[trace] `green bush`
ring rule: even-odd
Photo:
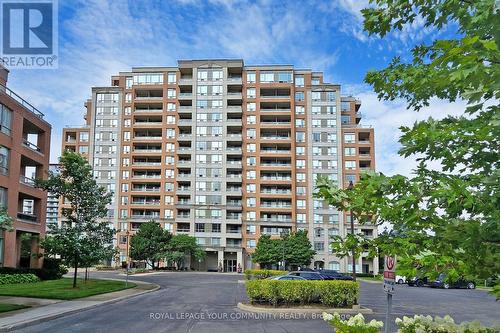
[[[379,333],[383,325],[383,321],[371,320],[370,322],[366,322],[364,317],[361,313],[347,319],[342,319],[338,313],[331,314],[323,313],[323,319],[327,322],[334,328],[336,333]]]
[[[255,280],[253,279],[259,280],[268,278],[274,276],[284,275],[288,273],[287,271],[275,270],[270,270],[262,269],[264,270],[258,269],[248,269],[244,271],[245,275],[246,280]]]
[[[29,273],[27,274],[0,274],[0,285],[7,284],[11,284],[30,283],[39,282],[40,280],[36,275]]]
[[[94,268],[98,271],[99,271],[116,270],[120,268],[116,267],[103,265],[98,265]]]
[[[43,268],[22,268],[4,267],[0,267],[0,274],[6,274],[10,275],[15,274],[33,274],[37,276],[42,280],[53,280],[63,278],[61,277],[69,271],[65,266],[61,265],[59,260],[49,258],[45,258]]]
[[[322,281],[282,280],[247,280],[246,285],[247,296],[252,303],[258,303],[269,304],[274,306],[281,305],[313,304],[318,303],[330,307],[350,307],[356,303],[359,296],[359,286],[356,282],[350,281]]]
[[[478,321],[470,322],[463,322],[460,324],[456,324],[453,319],[447,315],[441,318],[437,315],[434,319],[430,316],[416,315],[413,317],[408,317],[404,316],[403,319],[397,318],[396,323],[399,328],[397,332],[400,333],[455,333],[469,332],[482,333],[495,333],[499,332],[499,328],[487,328],[481,325]]]

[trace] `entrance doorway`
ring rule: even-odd
[[[324,269],[324,261],[315,261],[314,264],[314,268],[317,270]]]
[[[237,270],[237,260],[235,259],[225,259],[223,263],[223,268],[224,272],[236,272]]]

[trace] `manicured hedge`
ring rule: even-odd
[[[268,278],[274,276],[284,275],[288,273],[287,271],[277,270],[256,269],[248,269],[244,271],[246,280],[259,280]]]
[[[36,275],[29,273],[27,274],[0,274],[0,285],[7,284],[32,283],[41,281],[40,280]]]
[[[44,261],[43,268],[38,269],[30,268],[22,268],[4,267],[0,267],[0,274],[32,274],[36,275],[39,279],[44,280],[53,280],[63,278],[61,277],[69,271],[65,266],[61,265],[59,259],[45,258]]]
[[[273,306],[282,305],[302,305],[318,303],[325,306],[338,308],[345,307],[350,307],[356,303],[359,296],[359,287],[358,283],[351,281],[332,281],[334,280],[322,281],[280,280],[248,280],[246,284],[247,295],[252,303],[268,304]]]

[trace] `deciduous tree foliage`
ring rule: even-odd
[[[318,181],[319,196],[342,210],[351,210],[359,216],[360,223],[385,223],[389,230],[374,241],[352,236],[345,239],[336,239],[335,249],[346,253],[353,247],[368,246],[374,254],[377,249],[386,254],[399,255],[399,263],[407,274],[415,274],[417,269],[429,272],[431,276],[445,271],[452,277],[463,274],[485,278],[500,272],[500,202],[499,198],[500,128],[499,99],[500,95],[499,12],[494,0],[416,0],[371,0],[372,7],[363,10],[365,30],[372,35],[383,37],[387,34],[419,19],[432,29],[457,28],[456,38],[437,40],[428,45],[417,45],[412,50],[412,60],[404,61],[398,57],[394,58],[386,69],[368,72],[364,81],[372,85],[379,98],[385,100],[404,99],[409,108],[417,111],[428,104],[433,97],[451,101],[464,100],[468,104],[460,117],[448,116],[441,120],[431,118],[417,122],[412,127],[402,127],[400,155],[406,157],[415,156],[420,163],[411,178],[400,175],[390,176],[373,173],[364,175],[351,191],[338,189],[325,179]],[[431,169],[429,163],[438,161],[441,165],[440,170]]]
[[[106,217],[107,211],[106,205],[111,202],[111,194],[103,187],[97,184],[92,174],[92,169],[84,157],[74,152],[64,151],[60,160],[60,167],[58,172],[50,172],[47,180],[36,179],[36,186],[66,199],[70,207],[61,211],[65,220],[61,227],[51,226],[50,232],[41,242],[41,246],[44,250],[44,255],[49,256],[59,255],[66,264],[74,267],[73,287],[76,287],[77,268],[95,264],[102,260],[112,258],[114,251],[112,244],[114,232],[102,218]]]
[[[164,257],[167,261],[171,261],[176,263],[178,269],[183,268],[184,262],[186,256],[190,256],[196,260],[201,260],[205,257],[206,253],[196,242],[196,238],[185,234],[177,234],[179,235],[174,235],[167,246],[166,250],[164,253]]]
[[[289,235],[285,235],[279,239],[271,239],[269,235],[262,235],[259,239],[254,253],[252,256],[252,261],[259,264],[263,268],[276,264],[284,259],[287,265],[300,266],[308,266],[310,263],[316,251],[312,249],[312,246],[308,238],[306,231],[298,231]]]
[[[144,260],[154,269],[156,263],[163,259],[163,254],[172,236],[169,232],[163,229],[160,224],[154,221],[150,221],[145,223],[142,223],[137,233],[131,237],[130,244],[130,257],[135,260]]]

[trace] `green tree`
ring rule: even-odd
[[[299,266],[309,266],[316,252],[313,248],[307,235],[307,231],[301,230],[293,233],[285,237],[280,241],[285,243],[285,260],[288,265]]]
[[[381,100],[404,99],[409,109],[421,110],[434,97],[452,102],[462,100],[468,103],[461,116],[448,116],[441,120],[431,118],[417,122],[412,127],[401,127],[402,135],[399,141],[402,147],[398,153],[404,157],[415,156],[420,163],[412,176],[373,174],[365,174],[352,191],[338,189],[322,179],[318,184],[319,195],[337,208],[356,212],[360,217],[360,223],[384,223],[389,231],[373,241],[345,239],[338,243],[347,251],[349,243],[368,247],[372,253],[378,249],[385,254],[399,255],[399,264],[409,273],[415,274],[417,269],[429,272],[431,276],[442,271],[452,277],[463,274],[485,278],[500,272],[500,204],[499,185],[500,143],[499,84],[500,80],[499,27],[500,18],[495,0],[468,1],[446,0],[429,1],[385,0],[371,0],[373,7],[362,10],[365,30],[381,37],[394,30],[399,30],[418,19],[424,22],[425,26],[432,29],[457,28],[455,38],[436,40],[427,45],[417,45],[412,50],[412,60],[405,62],[399,57],[394,58],[386,69],[367,73],[365,81],[373,86]],[[438,170],[429,166],[438,161],[442,167]]]
[[[270,268],[270,266],[277,263],[281,260],[282,256],[282,250],[280,253],[277,240],[271,239],[269,235],[261,235],[256,246],[255,251],[252,255],[252,261],[259,264],[263,268]]]
[[[278,239],[271,239],[269,235],[264,235],[260,236],[257,246],[253,255],[252,256],[252,261],[259,264],[262,268],[270,268],[271,265],[277,264],[281,261],[285,260],[286,265],[299,266],[309,266],[316,251],[312,249],[312,246],[308,238],[306,231],[298,231],[293,233],[284,235]]]
[[[163,257],[165,251],[172,236],[169,232],[163,229],[160,224],[154,221],[149,221],[141,225],[137,233],[131,237],[130,246],[130,255],[133,260],[144,260],[155,270],[155,263],[159,262]]]
[[[114,250],[112,244],[114,232],[109,226],[107,222],[102,220],[107,214],[107,206],[111,201],[111,194],[103,187],[97,184],[92,174],[92,169],[84,157],[74,152],[64,151],[60,160],[60,172],[50,172],[47,180],[36,180],[36,186],[44,190],[58,195],[66,199],[69,203],[69,208],[63,209],[62,213],[65,220],[61,227],[52,226],[49,234],[41,242],[41,246],[44,250],[44,256],[51,256],[59,255],[65,264],[74,267],[73,287],[76,287],[77,268],[89,263],[89,258],[93,258],[93,261],[98,261],[112,257]]]
[[[173,236],[170,241],[163,255],[166,260],[172,262],[176,264],[178,269],[182,268],[184,264],[184,260],[186,256],[190,256],[192,258],[196,260],[201,260],[205,257],[206,253],[196,242],[196,238],[185,234],[179,234]]]
[[[12,217],[9,216],[6,209],[4,207],[0,207],[0,230],[11,231],[13,230],[13,221]]]

